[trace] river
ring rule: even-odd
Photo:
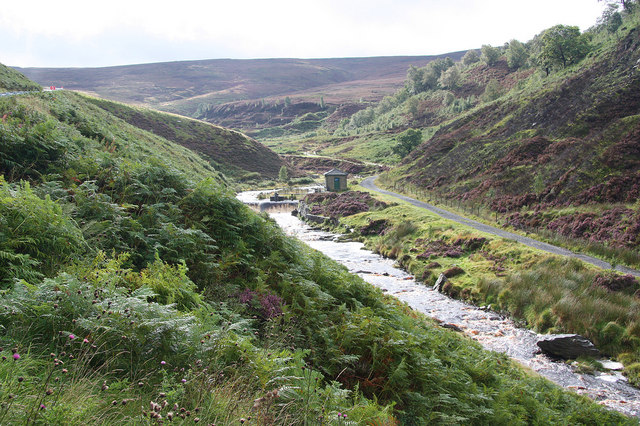
[[[605,406],[631,416],[640,417],[640,390],[629,385],[626,379],[618,370],[622,368],[621,364],[608,360],[603,360],[603,365],[610,370],[593,374],[580,374],[569,364],[553,360],[540,352],[536,344],[540,337],[537,333],[519,326],[513,321],[499,314],[470,305],[442,294],[416,281],[403,270],[396,268],[393,261],[365,249],[361,242],[337,242],[337,235],[312,228],[287,211],[270,210],[269,214],[287,234],[295,237],[340,263],[372,285],[408,304],[411,308],[447,324],[457,327],[470,338],[477,341],[486,349],[504,353],[523,365],[563,387],[588,397]],[[250,202],[257,193],[247,192],[238,195],[242,201]],[[283,206],[282,210],[291,210]]]

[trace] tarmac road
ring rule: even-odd
[[[587,255],[573,252],[564,248],[556,246],[531,238],[517,234],[476,221],[404,195],[399,194],[379,188],[374,183],[377,176],[371,176],[360,183],[365,188],[387,195],[392,196],[409,203],[417,207],[428,210],[444,218],[470,227],[483,232],[505,238],[514,240],[527,246],[535,248],[552,254],[566,256],[576,258],[585,262],[603,269],[612,269],[612,265],[606,261]],[[614,269],[618,271],[640,277],[640,271],[623,266],[617,265]]]

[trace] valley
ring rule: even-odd
[[[320,59],[223,59],[158,63],[99,68],[0,68],[0,91],[15,93],[0,100],[0,424],[146,424],[181,423],[281,425],[342,424],[638,424],[640,404],[640,3],[612,4],[594,26],[585,31],[561,24],[542,30],[532,40],[439,55]],[[556,354],[536,343],[564,335],[585,343],[581,354]],[[347,191],[324,191],[324,173],[335,168],[348,173]],[[259,209],[256,190],[274,198]],[[44,92],[40,86],[54,84],[66,90]],[[252,197],[253,211],[242,203]]]

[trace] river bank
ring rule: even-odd
[[[364,244],[357,242],[338,242],[336,234],[314,229],[289,213],[276,212],[270,214],[287,233],[303,241],[313,248],[346,266],[350,272],[355,273],[374,286],[408,304],[411,308],[421,312],[449,326],[455,326],[487,349],[506,354],[528,368],[565,388],[589,397],[603,405],[629,415],[640,417],[640,391],[628,384],[625,378],[619,371],[613,370],[591,374],[581,374],[571,365],[553,360],[540,352],[536,344],[542,335],[520,327],[513,321],[496,313],[484,310],[446,296],[419,283],[408,273],[395,267],[393,260],[384,258],[364,248]],[[620,364],[604,361],[604,365],[619,369]]]

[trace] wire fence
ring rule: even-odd
[[[394,182],[392,186],[393,191],[402,193],[424,202],[438,206],[444,206],[487,221],[498,223],[505,222],[504,215],[489,208],[486,203],[475,202],[468,200],[463,200],[457,197],[452,192],[433,191],[405,182]]]

